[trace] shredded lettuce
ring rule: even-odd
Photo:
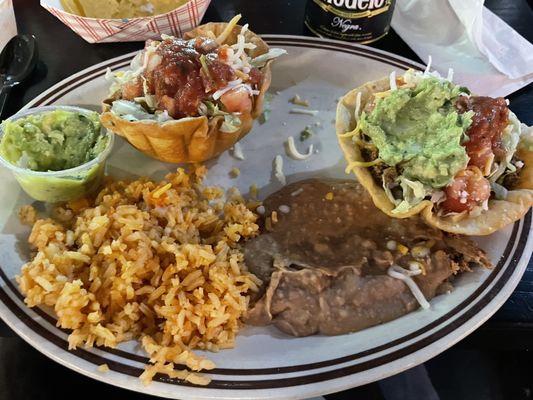
[[[220,130],[222,132],[228,133],[232,133],[238,130],[241,126],[242,122],[238,115],[233,113],[228,113],[224,111],[219,108],[218,104],[210,101],[205,101],[201,103],[198,110],[200,115],[208,117],[223,116],[224,120],[221,125]]]
[[[396,199],[393,195],[388,183],[385,180],[385,175],[383,175],[382,178],[382,185],[386,195],[391,202],[392,203],[396,205],[400,204],[400,200]]]
[[[210,80],[213,80],[212,76],[208,66],[206,56],[203,54],[202,54],[199,59],[201,66],[202,69],[206,75]]]
[[[453,70],[450,77],[450,71],[448,71],[448,76],[446,77],[441,76],[439,72],[435,70],[433,71],[428,70],[424,72],[411,69],[408,69],[403,76],[404,82],[409,86],[416,86],[420,83],[425,79],[429,77],[435,78],[442,82],[449,82],[453,84],[452,80],[448,78],[453,77]],[[460,86],[457,86],[457,91],[463,95],[469,96],[470,92],[468,88]]]
[[[234,114],[228,114],[224,116],[224,121],[221,126],[220,129],[221,132],[230,133],[232,133],[236,131],[241,127],[242,123],[241,119],[236,115]]]
[[[266,65],[266,64],[269,60],[274,59],[278,57],[287,53],[287,51],[283,49],[279,48],[271,48],[268,52],[258,56],[252,59],[250,63],[253,67],[260,68]]]
[[[139,100],[143,101],[147,105],[150,110],[154,111],[157,107],[157,103],[156,96],[151,94],[150,93],[147,79],[143,76],[141,76],[141,77],[143,84],[143,89],[144,97],[140,98]],[[134,100],[137,101],[137,99]]]
[[[144,77],[142,75],[147,65],[147,63],[150,58],[151,54],[155,52],[160,43],[156,41],[152,41],[150,45],[146,47],[143,51],[138,52],[132,60],[130,64],[130,69],[125,71],[119,71],[113,72],[109,67],[106,71],[105,80],[112,82],[109,90],[109,94],[112,95],[119,91],[123,85],[134,80],[135,79],[140,76],[143,78],[143,86],[145,94],[145,98],[148,93]]]
[[[509,125],[504,130],[502,136],[502,144],[505,151],[505,156],[503,160],[499,162],[494,170],[489,177],[489,182],[494,183],[507,172],[516,172],[516,166],[511,162],[522,136],[522,129],[519,121],[514,113],[509,112]]]
[[[521,147],[528,151],[533,151],[533,127],[527,125],[523,123],[520,123],[519,127],[520,127],[521,134],[520,147]],[[513,115],[516,120],[516,116]]]
[[[133,71],[139,71],[143,69],[143,51],[139,51],[133,58],[131,62],[130,63],[130,70]]]
[[[135,121],[146,120],[154,120],[161,123],[172,119],[168,114],[166,110],[162,112],[151,113],[145,110],[142,105],[132,101],[124,100],[115,100],[112,104],[111,112],[126,120],[131,122]]]
[[[491,188],[494,193],[497,200],[504,200],[507,198],[508,190],[503,186],[495,182],[491,183]]]
[[[264,97],[263,112],[259,117],[258,120],[260,124],[263,124],[267,122],[270,117],[271,111],[271,103],[273,96],[271,93],[267,92]]]
[[[418,181],[413,181],[406,178],[401,175],[398,180],[403,192],[403,199],[392,211],[392,213],[401,213],[405,212],[409,210],[421,202],[426,196],[430,195],[433,189],[425,185]]]
[[[208,116],[209,117],[229,114],[219,108],[218,104],[215,103],[210,101],[203,101],[205,102],[201,103],[198,110],[200,115]]]

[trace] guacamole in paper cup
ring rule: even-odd
[[[0,127],[0,164],[11,170],[24,191],[37,200],[47,202],[67,201],[82,197],[96,189],[100,184],[105,171],[105,161],[113,145],[114,135],[101,127],[98,114],[92,111],[76,107],[62,106],[50,106],[31,109],[20,113],[4,121]]]

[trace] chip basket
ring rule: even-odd
[[[181,37],[186,32],[199,25],[209,5],[211,0],[192,0],[168,13],[154,16],[125,19],[105,19],[84,17],[65,12],[59,0],[41,0],[40,4],[62,22],[89,43],[144,41],[150,39],[158,39],[163,34]]]

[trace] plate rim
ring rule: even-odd
[[[270,44],[279,44],[289,46],[298,46],[310,48],[314,46],[301,46],[302,43],[321,45],[323,49],[337,51],[341,48],[349,51],[343,52],[370,53],[378,57],[380,62],[386,63],[391,60],[399,64],[404,64],[398,68],[403,68],[407,65],[419,69],[424,69],[424,65],[404,57],[382,50],[356,44],[333,40],[303,36],[287,35],[261,35]],[[131,52],[99,63],[82,70],[60,81],[26,104],[21,110],[46,102],[52,102],[63,96],[75,84],[79,86],[98,77],[109,66],[121,67],[123,63],[127,63],[137,52]],[[516,286],[523,272],[527,266],[528,250],[530,256],[533,245],[533,241],[531,233],[531,210],[529,214],[529,233],[526,234],[524,247],[525,255],[518,260],[516,266],[509,279],[490,301],[481,308],[480,312],[485,318],[479,321],[476,325],[464,330],[463,335],[454,342],[443,346],[436,354],[432,353],[424,359],[419,358],[416,364],[434,356],[452,345],[463,337],[470,333],[493,314],[512,292]],[[289,388],[298,390],[290,398],[296,398],[302,395],[309,396],[335,391],[354,386],[352,381],[345,386],[330,385],[331,389],[309,392],[300,390],[305,386],[310,387],[314,384],[302,384],[302,386],[288,386],[272,389],[267,388],[254,390],[270,390],[278,391]],[[105,382],[120,386],[112,379],[108,379],[104,376],[89,374],[87,370],[81,370],[74,365],[66,365],[83,374]],[[439,340],[443,340],[455,333],[462,327],[469,324],[474,318],[469,318],[457,328],[442,336]],[[356,376],[361,373],[355,373],[336,378],[326,379],[318,383],[323,384]],[[20,333],[18,329],[13,329],[25,340],[42,353],[38,342],[34,343]],[[195,386],[196,390],[206,391],[231,391],[236,389],[199,388]],[[400,361],[419,352],[427,351],[428,346],[424,346],[418,350],[396,360]],[[371,381],[400,372],[397,367],[389,373],[374,379],[370,379]],[[215,396],[211,394],[199,398],[237,398],[233,395],[228,397]],[[42,352],[56,361],[62,360],[60,356]],[[171,385],[175,391],[186,386],[181,383],[177,386]],[[526,231],[525,222],[517,222],[514,229],[522,223],[522,229]],[[158,395],[159,393],[146,389],[142,392]],[[490,305],[499,297],[501,301],[496,305]],[[391,363],[385,363],[375,368],[383,368]],[[501,272],[505,272],[510,266],[506,266]],[[184,396],[181,392],[173,396]],[[367,369],[362,372],[372,371],[374,369]],[[518,240],[524,239],[521,234]],[[414,365],[408,364],[406,369]],[[506,295],[502,296],[504,288]],[[364,55],[358,54],[363,57],[370,58]],[[126,385],[127,390],[132,388]],[[398,66],[388,62],[389,65]],[[243,389],[237,389],[242,393]],[[489,311],[484,310],[490,307]],[[364,381],[357,384],[364,384]]]

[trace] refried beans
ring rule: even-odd
[[[266,283],[247,317],[247,323],[258,325],[273,324],[286,333],[296,336],[304,336],[317,333],[336,335],[359,330],[395,319],[418,308],[419,304],[404,282],[386,275],[390,266],[397,265],[407,269],[415,262],[425,271],[413,279],[427,299],[451,289],[451,279],[454,274],[476,265],[491,266],[484,252],[468,239],[447,234],[427,226],[418,218],[402,219],[390,218],[375,207],[366,191],[357,182],[311,179],[289,185],[265,199],[265,225],[263,234],[245,244],[245,258],[249,269]],[[276,211],[275,222],[269,217]]]

